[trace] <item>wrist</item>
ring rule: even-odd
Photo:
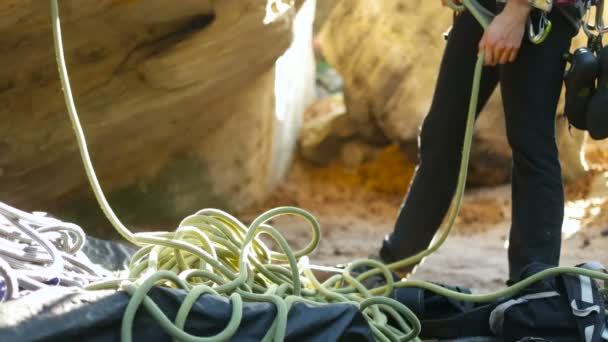
[[[527,18],[530,13],[532,8],[529,2],[529,0],[507,0],[505,8],[505,11],[521,17]]]

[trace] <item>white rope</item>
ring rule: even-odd
[[[0,202],[0,302],[17,298],[29,291],[33,291],[50,286],[71,286],[82,287],[110,275],[108,271],[92,263],[81,250],[85,242],[86,235],[81,228],[75,224],[63,222],[42,213],[28,213],[12,207]]]

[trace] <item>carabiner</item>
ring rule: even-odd
[[[598,34],[602,35],[607,32],[608,32],[608,28],[605,26],[604,21],[604,0],[599,0],[596,5],[596,18],[595,27]]]
[[[534,44],[540,44],[544,42],[552,30],[552,23],[547,17],[545,12],[542,12],[539,21],[539,29],[537,33],[535,30],[534,25],[531,17],[528,18],[528,37],[530,41]]]
[[[605,26],[603,16],[604,8],[604,4],[602,0],[596,4],[596,12],[595,21],[594,25],[590,24],[591,12],[590,8],[588,8],[583,21],[583,29],[586,35],[589,36],[594,34],[594,32],[598,35],[602,35],[607,32],[608,32],[608,28]]]

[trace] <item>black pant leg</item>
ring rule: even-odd
[[[465,12],[456,19],[442,60],[431,108],[422,125],[419,140],[419,163],[407,194],[401,207],[393,232],[384,243],[381,253],[382,258],[387,262],[402,259],[427,248],[449,207],[454,193],[459,169],[475,65],[477,60],[478,44],[483,33],[481,26],[469,13]],[[498,67],[484,68],[481,84],[478,108],[482,108],[494,90],[499,78]],[[483,2],[490,9],[494,10],[495,4],[493,0]]]
[[[561,245],[561,233],[564,211],[564,197],[560,165],[555,133],[555,116],[562,86],[562,79],[565,68],[565,62],[561,57],[569,50],[574,31],[573,26],[555,9],[549,16],[553,24],[553,29],[546,41],[537,46],[525,39],[516,62],[502,66],[500,72],[500,79],[505,112],[508,140],[513,152],[512,183],[512,220],[509,249],[510,280],[517,280],[522,269],[531,262],[540,262],[551,265],[558,265]]]

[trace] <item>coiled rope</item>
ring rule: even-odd
[[[127,240],[141,248],[132,258],[128,272],[119,278],[88,285],[89,290],[122,288],[132,296],[123,316],[121,335],[123,341],[132,341],[132,327],[136,312],[142,304],[170,336],[179,341],[224,341],[234,335],[242,318],[243,301],[268,302],[277,306],[277,316],[262,341],[280,341],[284,339],[289,309],[295,303],[301,302],[311,305],[323,305],[333,303],[345,303],[357,306],[369,323],[377,341],[417,341],[421,328],[419,320],[406,306],[388,297],[395,288],[411,286],[424,288],[452,298],[475,301],[491,301],[513,293],[545,276],[564,272],[582,274],[595,278],[608,280],[607,274],[575,268],[559,268],[546,271],[502,291],[485,295],[464,295],[429,283],[417,281],[393,281],[391,270],[414,264],[437,249],[447,237],[458,213],[463,197],[483,59],[481,55],[476,65],[472,97],[470,106],[457,191],[445,228],[440,237],[428,251],[387,266],[375,260],[361,260],[352,263],[341,272],[321,283],[312,272],[307,257],[318,245],[321,233],[317,220],[305,210],[292,207],[282,207],[270,210],[258,217],[248,226],[223,211],[212,209],[204,209],[184,219],[174,232],[156,232],[132,233],[117,217],[108,203],[95,174],[72,96],[63,50],[57,0],[51,0],[54,39],[57,62],[65,99],[87,176],[96,197],[105,215],[118,232]],[[232,317],[223,331],[214,336],[198,337],[187,333],[184,328],[188,313],[196,300],[202,293],[227,297],[232,303]],[[298,251],[293,251],[279,231],[266,222],[281,215],[295,215],[308,222],[312,232],[310,244]],[[158,285],[182,288],[189,292],[178,312],[173,323],[147,295],[151,288]],[[376,274],[382,274],[387,284],[369,291],[361,282]],[[280,252],[270,250],[259,238],[265,234],[278,244]],[[361,266],[368,266],[374,268],[356,277],[351,276],[351,269]]]
[[[0,276],[3,280],[0,285],[0,302],[15,299],[28,292],[51,286],[70,286],[83,287],[106,276],[110,277],[110,273],[91,263],[81,250],[85,240],[85,234],[79,226],[46,216],[42,213],[32,214],[24,212],[0,202]]]

